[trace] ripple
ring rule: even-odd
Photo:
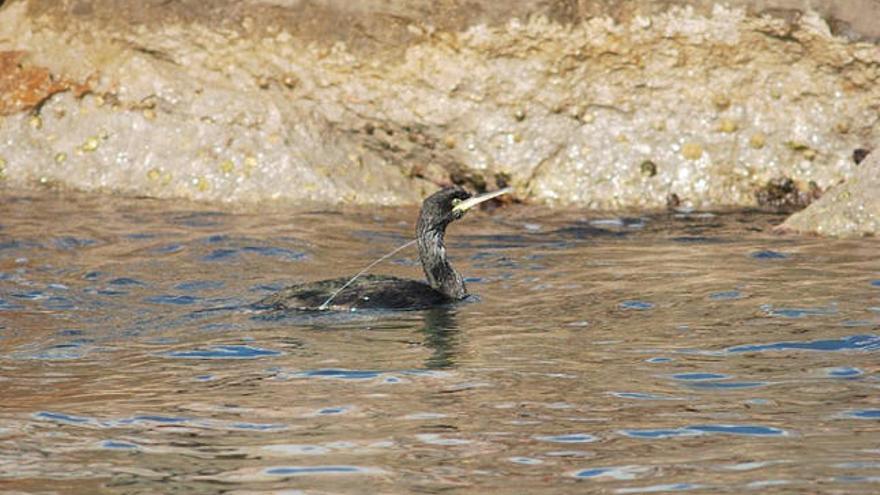
[[[743,462],[734,464],[730,464],[721,466],[721,468],[726,470],[733,471],[750,471],[786,462],[784,461],[752,461],[750,462]]]
[[[57,422],[71,424],[83,425],[84,424],[94,424],[95,420],[89,417],[77,416],[64,413],[46,411],[42,411],[32,415],[36,419]]]
[[[175,424],[180,424],[188,422],[189,418],[184,417],[157,415],[148,415],[137,415],[130,418],[127,418],[116,421],[117,424],[122,425],[142,423]]]
[[[45,298],[46,294],[42,291],[38,290],[33,290],[31,291],[14,293],[10,295],[15,298],[27,300],[37,300]]]
[[[826,376],[834,378],[852,378],[864,375],[864,371],[858,368],[848,367],[838,367],[836,368],[831,368],[826,370]]]
[[[575,478],[584,479],[609,478],[617,480],[631,480],[636,479],[642,475],[649,472],[651,469],[645,466],[640,466],[632,465],[630,466],[607,467],[597,468],[589,468],[583,469],[572,474]]]
[[[837,310],[836,307],[815,308],[774,308],[770,305],[763,305],[762,310],[768,315],[766,316],[783,318],[796,319],[813,316],[829,316],[837,314]]]
[[[880,476],[840,476],[832,478],[834,481],[838,481],[846,483],[880,483]]]
[[[238,250],[225,248],[223,249],[217,249],[206,255],[202,256],[201,260],[211,262],[228,260],[237,257],[238,253]]]
[[[859,419],[876,419],[880,420],[880,409],[864,409],[862,410],[854,410],[846,412],[844,416],[848,418]]]
[[[126,291],[115,290],[109,289],[98,289],[98,290],[94,292],[99,295],[112,296],[119,296],[126,295],[129,293]]]
[[[678,397],[656,394],[635,392],[610,392],[613,396],[626,399],[645,400],[683,400]]]
[[[780,342],[765,344],[755,344],[732,347],[725,350],[728,353],[757,352],[785,350],[801,350],[831,352],[839,351],[862,350],[874,351],[880,349],[880,336],[874,335],[854,335],[836,339],[819,340],[809,341],[796,341]]]
[[[754,259],[765,260],[785,259],[788,258],[788,255],[780,252],[769,250],[761,250],[750,253],[750,257]]]
[[[0,242],[0,251],[5,250],[11,249],[15,250],[20,249],[24,249],[39,248],[44,247],[40,244],[32,241],[14,240]]]
[[[643,487],[625,488],[616,489],[614,493],[625,494],[654,493],[662,492],[685,491],[708,488],[708,486],[699,484],[687,483],[677,483],[675,484],[663,484]]]
[[[158,237],[158,234],[154,233],[144,232],[136,233],[125,234],[125,238],[133,240],[145,240],[152,239]]]
[[[188,295],[160,295],[146,298],[145,301],[151,303],[157,304],[178,305],[190,305],[199,301],[199,298]]]
[[[165,245],[156,247],[150,250],[151,252],[159,254],[170,254],[178,252],[183,250],[185,246],[175,243]]]
[[[227,431],[243,431],[258,432],[286,430],[288,426],[284,424],[274,423],[229,422],[207,418],[193,418],[178,416],[171,416],[159,414],[141,414],[133,416],[120,418],[100,419],[50,411],[42,411],[31,415],[37,420],[64,424],[97,428],[112,429],[140,427],[154,428],[158,425],[180,425],[195,426],[199,428]]]
[[[731,378],[730,375],[711,373],[693,372],[695,373],[684,373],[672,375],[672,378],[676,380],[691,381],[722,380],[725,380]]]
[[[49,298],[42,302],[41,306],[46,309],[51,310],[68,310],[77,308],[76,304],[70,299],[66,297],[58,296],[50,296]]]
[[[834,464],[833,467],[837,468],[846,469],[880,469],[880,462],[862,461],[853,461],[851,462],[846,462]]]
[[[870,320],[848,320],[841,323],[841,326],[849,328],[862,327],[874,327],[876,323]]]
[[[763,387],[769,384],[769,382],[737,382],[725,381],[721,382],[707,381],[702,381],[689,384],[689,387],[701,389],[714,389],[718,390],[727,389],[742,389]]]
[[[300,261],[307,258],[306,253],[278,247],[266,246],[245,246],[242,250],[246,252],[255,253],[259,255],[276,258],[288,261]]]
[[[287,429],[287,426],[283,424],[273,423],[259,423],[239,422],[229,424],[229,429],[240,430],[263,431],[274,431]]]
[[[663,439],[677,437],[697,436],[701,434],[700,432],[689,430],[685,428],[676,428],[674,429],[630,429],[620,430],[620,433],[628,437],[644,439]]]
[[[244,345],[227,345],[181,351],[172,351],[161,354],[162,356],[174,358],[201,359],[255,359],[265,357],[272,357],[282,355],[282,352],[250,346]]]
[[[313,378],[339,379],[346,380],[367,380],[379,377],[381,373],[377,371],[361,370],[333,369],[318,369],[300,372],[293,375],[298,377]]]
[[[332,452],[331,449],[319,445],[301,444],[275,444],[262,447],[262,450],[275,453],[294,456],[308,455],[309,456],[316,456],[328,454]]]
[[[230,240],[230,236],[221,234],[219,235],[212,235],[206,238],[204,242],[212,244],[228,242]]]
[[[451,438],[444,437],[438,434],[417,434],[416,437],[421,442],[432,445],[451,446],[467,445],[473,443],[471,440]]]
[[[114,450],[138,450],[142,447],[136,444],[128,442],[115,440],[106,440],[100,443],[100,447],[105,449]]]
[[[53,244],[57,249],[64,250],[75,250],[96,245],[97,241],[86,238],[79,238],[71,236],[61,236],[63,237],[58,237],[52,240]]]
[[[664,439],[668,438],[696,436],[706,434],[714,434],[763,437],[766,436],[784,436],[789,434],[786,431],[778,428],[756,425],[696,425],[679,428],[653,429],[629,429],[620,431],[623,435],[634,438],[653,439]]]
[[[704,433],[713,434],[739,435],[744,436],[783,436],[788,435],[786,431],[778,428],[756,425],[696,425],[687,427],[687,429]]]
[[[143,286],[147,284],[139,280],[131,278],[125,277],[116,278],[106,282],[110,285],[121,286]]]
[[[589,434],[578,433],[576,434],[550,435],[548,436],[534,436],[533,438],[537,440],[556,443],[589,443],[597,441],[598,438]]]
[[[709,296],[709,300],[733,300],[742,299],[744,296],[740,291],[736,290],[729,291],[723,291],[711,293]]]
[[[335,415],[339,415],[344,414],[350,410],[346,407],[328,407],[324,408],[318,410],[315,414],[320,416]]]
[[[175,289],[190,292],[195,292],[199,291],[220,289],[224,287],[224,282],[220,281],[206,280],[199,280],[197,281],[181,282],[174,287]]]
[[[20,359],[29,359],[51,361],[55,361],[74,360],[82,358],[94,348],[89,345],[90,341],[83,341],[81,342],[73,342],[56,344],[37,352],[29,354],[19,354],[15,356]]]
[[[619,306],[621,309],[632,310],[648,310],[654,308],[655,305],[653,303],[644,301],[636,300],[625,300],[620,303]]]
[[[268,468],[264,470],[264,474],[275,476],[294,476],[317,475],[350,474],[366,474],[379,472],[375,469],[346,465],[325,465],[323,466],[285,466]]]
[[[625,224],[623,218],[617,218],[595,219],[589,221],[589,224],[596,227],[623,227]]]
[[[0,311],[10,311],[23,309],[22,305],[11,303],[3,299],[0,299]]]
[[[409,414],[403,417],[403,419],[408,420],[433,420],[445,418],[450,416],[447,414],[441,413],[425,412],[415,413]]]
[[[778,479],[772,480],[759,480],[747,483],[745,488],[755,489],[764,488],[774,486],[778,486],[787,485],[791,483],[790,481]]]
[[[168,219],[170,223],[189,227],[213,227],[221,225],[221,221],[225,215],[223,212],[193,212],[191,213],[181,214],[177,214]]]

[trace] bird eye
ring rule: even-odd
[[[462,203],[462,200],[458,198],[453,198],[451,202],[452,206],[455,207]]]

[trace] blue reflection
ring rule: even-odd
[[[538,436],[533,437],[537,440],[558,443],[588,443],[597,441],[597,437],[587,434],[564,434],[562,435]]]
[[[213,290],[222,288],[225,284],[221,281],[203,280],[196,281],[182,282],[175,286],[175,289],[189,292],[193,292],[207,290]]]
[[[318,369],[316,370],[309,370],[298,373],[294,376],[313,378],[331,378],[349,380],[363,380],[377,378],[381,373],[377,371],[359,370],[333,369]]]
[[[369,471],[356,466],[332,465],[326,465],[324,466],[299,466],[279,467],[267,468],[264,472],[269,475],[290,476],[296,476],[314,474],[341,474],[364,473]]]
[[[34,418],[44,420],[66,423],[73,424],[87,424],[95,421],[91,418],[71,415],[64,413],[59,413],[46,411],[42,411],[33,415]]]
[[[227,260],[238,256],[238,251],[235,249],[225,249],[217,249],[206,255],[201,258],[204,261],[208,261],[210,262]]]
[[[710,300],[732,300],[741,299],[744,297],[740,291],[736,290],[732,290],[728,291],[722,291],[713,293],[709,295]]]
[[[281,355],[282,352],[243,345],[227,345],[225,346],[218,346],[202,349],[196,349],[184,351],[173,351],[162,354],[163,356],[175,358],[204,359],[252,359],[277,356]]]
[[[833,306],[825,308],[773,308],[772,305],[765,305],[761,307],[769,317],[774,317],[796,319],[812,316],[826,316],[835,315],[837,311],[836,307]]]
[[[718,390],[727,389],[741,389],[762,387],[768,385],[768,382],[732,382],[726,381],[722,382],[706,381],[702,381],[690,384],[690,387],[701,389],[714,389]]]
[[[132,278],[124,277],[119,277],[121,278],[116,278],[109,281],[108,284],[118,286],[142,286],[147,285],[142,282],[138,280]]]
[[[713,373],[707,373],[696,372],[692,373],[685,373],[672,375],[672,378],[679,380],[692,381],[715,380],[721,380],[730,378],[729,375]]]
[[[160,295],[146,298],[144,301],[157,304],[182,305],[189,305],[195,303],[200,300],[196,297],[187,295]]]
[[[846,417],[858,419],[880,419],[880,409],[866,409],[862,410],[856,410],[850,411],[845,414]]]
[[[834,368],[827,370],[827,374],[829,377],[840,378],[851,378],[860,376],[864,373],[861,369],[850,367],[840,367],[838,368]]]
[[[880,349],[880,336],[870,335],[856,335],[835,339],[808,341],[779,342],[767,344],[757,344],[732,347],[724,351],[730,353],[755,352],[786,350],[803,350],[832,352],[836,351],[865,350],[871,351]]]
[[[715,434],[745,436],[755,436],[759,437],[768,436],[783,436],[788,434],[786,431],[778,428],[758,425],[734,425],[710,424],[708,425],[696,425],[679,428],[653,429],[633,429],[621,430],[621,433],[627,436],[635,438],[652,439],[661,439],[677,437],[684,437],[708,434]]]
[[[779,436],[786,435],[785,430],[772,427],[752,425],[697,425],[687,427],[688,430],[696,431],[706,433],[714,433],[732,435],[755,436]]]
[[[643,301],[637,300],[624,300],[619,305],[621,309],[634,310],[646,310],[654,308],[654,304],[650,302]]]
[[[770,250],[761,250],[750,253],[750,255],[753,259],[766,260],[780,259],[784,259],[788,257],[788,255],[778,252]]]
[[[113,450],[134,450],[141,449],[139,445],[127,442],[115,440],[106,440],[100,444],[102,448]]]

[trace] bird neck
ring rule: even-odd
[[[447,260],[444,242],[445,230],[445,225],[441,228],[426,228],[420,223],[417,229],[417,242],[420,260],[429,285],[449,298],[455,300],[464,299],[468,294],[462,276],[455,270]]]

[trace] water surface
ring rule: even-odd
[[[695,492],[876,493],[880,488],[880,267],[877,241],[782,237],[768,233],[781,216],[762,213],[615,215],[518,207],[472,214],[449,228],[448,250],[478,300],[428,311],[393,313],[256,314],[240,308],[287,284],[351,273],[410,238],[415,209],[220,211],[193,204],[6,191],[0,209],[0,447],[0,487],[17,492],[152,493],[264,493],[286,490],[314,493],[523,493],[551,489],[556,493],[608,493]],[[401,276],[422,277],[413,251],[404,251],[375,271]]]

